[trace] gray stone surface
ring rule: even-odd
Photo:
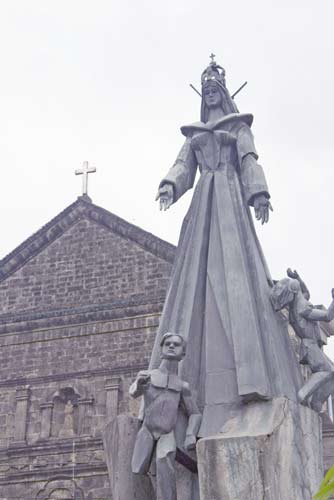
[[[148,477],[136,475],[131,472],[131,459],[137,433],[140,426],[138,419],[130,415],[123,414],[108,423],[103,432],[103,438],[106,458],[113,500],[156,500],[156,476],[151,476],[152,486]],[[200,500],[197,475],[192,473],[179,463],[176,463],[177,500]]]
[[[147,368],[176,248],[99,207],[80,198],[2,260],[0,264],[0,339],[2,358],[0,369],[0,496],[11,498],[33,498],[60,476],[71,478],[74,470],[76,486],[84,492],[85,499],[96,498],[110,499],[109,480],[100,433],[111,415],[124,412],[138,415],[138,401],[128,397],[128,388],[138,371]],[[74,461],[72,439],[58,439],[57,430],[61,428],[64,417],[63,409],[58,413],[53,397],[61,391],[70,389],[81,395],[74,421],[76,432]],[[178,464],[178,490],[181,500],[193,500],[188,485],[193,475]],[[326,466],[330,466],[334,461],[333,441],[334,427],[329,422],[326,432]],[[29,400],[25,411],[25,391],[27,387]],[[71,305],[66,300],[66,296],[71,296]]]
[[[325,322],[330,323],[334,318],[334,288],[332,291],[332,301],[328,309],[323,306],[315,306],[309,301],[310,297],[309,291],[297,271],[287,270],[288,277],[281,280],[276,283],[271,293],[271,299],[273,306],[276,311],[280,310],[284,307],[289,308],[289,320],[298,336],[301,340],[299,355],[299,360],[301,364],[308,365],[312,371],[312,375],[300,389],[298,393],[299,401],[317,411],[321,411],[324,403],[330,395],[334,393],[334,364],[322,350],[323,344],[319,322]]]
[[[155,493],[149,476],[133,474],[131,470],[131,463],[133,451],[140,423],[137,418],[126,415],[120,415],[108,423],[103,433],[104,446],[113,500],[155,500]]]
[[[144,475],[148,473],[151,467],[155,466],[157,500],[177,500],[177,487],[175,463],[177,447],[176,425],[181,407],[184,409],[186,420],[188,420],[184,441],[181,445],[188,451],[195,450],[196,440],[201,421],[201,415],[189,388],[189,384],[181,379],[177,374],[179,363],[186,354],[186,344],[182,336],[169,332],[162,337],[161,346],[161,362],[159,368],[155,370],[139,372],[135,381],[130,388],[130,394],[134,399],[143,396],[143,419],[141,427],[137,435],[132,458],[132,471],[137,474]]]
[[[136,402],[128,397],[128,388],[138,370],[147,368],[169,277],[175,248],[169,244],[93,204],[82,196],[0,261],[0,341],[2,356],[0,373],[0,498],[32,499],[59,477],[74,478],[74,483],[83,493],[85,499],[110,499],[109,477],[104,455],[101,431],[110,417],[122,412],[138,413]],[[69,395],[74,407],[72,417],[65,422],[65,407]]]
[[[245,405],[243,411],[237,414],[222,430],[221,434],[200,440],[197,447],[201,500],[311,500],[319,485],[323,476],[321,436],[321,422],[317,412],[284,398],[277,398],[270,402],[252,403]]]

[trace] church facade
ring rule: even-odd
[[[103,500],[111,498],[101,436],[101,432],[108,420],[118,413],[127,412],[137,414],[137,402],[128,398],[128,388],[136,373],[147,366],[171,270],[175,247],[134,226],[93,204],[87,196],[82,196],[0,262],[0,329],[1,355],[0,372],[0,499],[15,500],[45,500],[49,499]]]
[[[107,422],[119,413],[137,414],[138,403],[128,397],[128,387],[138,371],[147,367],[167,288],[175,252],[174,246],[95,205],[85,194],[0,261],[0,332],[1,352],[0,375],[0,499],[31,500],[67,499],[84,500],[111,500],[102,440],[102,432]],[[334,462],[333,427],[326,416],[324,421],[325,467]],[[325,336],[332,332],[323,330]]]

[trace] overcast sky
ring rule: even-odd
[[[333,27],[334,5],[333,0],[275,0],[212,1],[196,0],[0,0],[0,153],[2,194],[0,198],[2,228],[0,247],[1,258],[76,199],[80,192],[82,180],[73,174],[86,159],[98,170],[90,176],[89,193],[93,202],[172,243],[176,243],[181,223],[191,199],[190,192],[166,213],[160,213],[154,199],[159,181],[172,164],[183,142],[179,126],[199,119],[200,99],[189,86],[190,82],[199,88],[200,75],[208,62],[212,50],[226,70],[228,87],[232,94],[246,79],[249,83],[236,100],[241,112],[253,112],[255,118],[253,128],[261,163],[265,170],[272,197],[274,212],[267,226],[256,225],[273,278],[282,278],[288,265],[298,269],[310,288],[313,302],[330,303],[330,289],[334,286],[333,255],[334,111]]]

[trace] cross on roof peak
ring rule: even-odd
[[[216,55],[213,53],[212,52],[210,56],[209,56],[211,60],[211,64],[215,64],[216,63],[215,59]]]
[[[75,170],[75,175],[82,175],[82,194],[83,196],[88,194],[88,174],[96,172],[96,168],[94,167],[89,167],[89,165],[88,161],[84,161],[83,164],[82,169],[79,169]]]

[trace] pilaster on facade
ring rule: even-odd
[[[118,404],[119,394],[120,388],[121,378],[117,376],[109,378],[106,382],[105,389],[107,394],[106,399],[106,410],[107,422],[108,422],[117,416],[118,412]]]
[[[83,398],[79,399],[77,403],[78,405],[79,410],[78,425],[78,435],[81,436],[84,434],[85,428],[85,423],[87,408],[92,405],[94,404],[94,398],[90,397],[91,398]]]
[[[27,416],[28,418],[28,408],[30,396],[30,390],[29,386],[22,387],[18,388],[17,387],[15,399],[16,400],[15,417],[15,423],[14,440],[10,444],[10,446],[22,446],[26,444]]]
[[[51,435],[51,431],[52,415],[54,404],[53,402],[46,402],[48,403],[43,403],[40,405],[41,419],[41,430],[40,439],[45,440],[45,439],[49,439]]]

